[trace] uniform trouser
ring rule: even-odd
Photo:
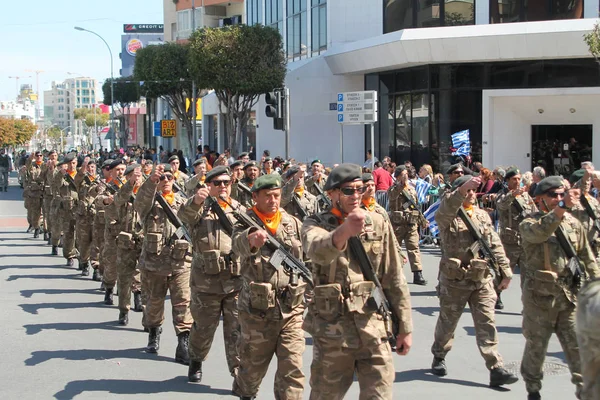
[[[581,292],[578,298],[577,317],[577,337],[579,345],[581,349],[581,363],[584,387],[582,395],[583,400],[600,400],[600,281],[596,281],[589,284]]]
[[[290,317],[280,320],[270,320],[256,316],[244,311],[240,311],[239,318],[241,329],[240,350],[240,366],[236,380],[240,395],[247,396],[256,396],[274,353],[277,357],[278,362],[274,385],[274,396],[275,400],[286,399],[303,399],[304,375],[302,371],[302,357],[305,347],[304,332],[302,328],[303,313],[297,313]]]
[[[148,327],[146,323],[146,308],[148,297],[148,291],[147,289],[148,285],[146,281],[147,272],[144,270],[142,266],[139,266],[140,270],[140,276],[141,286],[143,289],[141,293],[142,309],[143,310],[141,323],[144,328]]]
[[[120,230],[111,229],[106,225],[104,236],[104,247],[102,250],[102,259],[104,266],[104,270],[102,271],[105,288],[110,289],[114,288],[118,277],[117,268],[117,238]]]
[[[105,223],[98,223],[99,219],[95,219],[93,225],[91,252],[92,267],[96,269],[97,267],[102,275],[104,271],[104,261],[102,255],[102,250],[104,247],[105,240],[104,239],[105,227]]]
[[[91,255],[91,251],[93,236],[92,237],[93,229],[93,221],[92,217],[83,215],[77,215],[76,234],[76,247],[79,253],[79,260],[80,264],[90,262]]]
[[[51,201],[51,210],[50,217],[53,221],[51,228],[52,228],[51,233],[51,246],[58,246],[61,236],[63,227],[60,210],[60,205],[61,199],[56,198]]]
[[[167,291],[169,292],[171,301],[173,322],[176,334],[178,335],[183,332],[190,331],[193,321],[190,311],[190,269],[188,268],[175,272],[169,276],[162,275],[151,271],[145,270],[143,284],[147,285],[144,289],[147,293],[147,301],[144,316],[145,327],[152,328],[160,327],[164,321],[164,307]]]
[[[240,334],[240,328],[238,318],[238,310],[237,306],[238,302],[239,290],[228,294],[218,294],[204,293],[196,289],[192,282],[191,292],[192,292],[190,309],[194,322],[191,331],[189,341],[189,352],[191,360],[205,362],[208,356],[220,318],[223,317],[223,332],[226,357],[229,370],[233,377],[236,375],[240,362],[238,350],[238,345]]]
[[[507,257],[509,258],[510,266],[514,273],[517,264],[520,269],[520,284],[522,288],[525,273],[525,266],[524,264],[525,258],[523,255],[523,251],[522,247],[518,244],[507,244],[503,242],[503,246],[505,250]]]
[[[45,193],[43,199],[42,208],[44,217],[43,219],[44,225],[43,227],[45,232],[51,232],[52,230],[53,220],[51,216],[51,211],[52,197],[49,193]]]
[[[374,399],[392,399],[392,393],[395,371],[390,347],[387,342],[373,346],[365,346],[354,349],[339,346],[339,341],[326,338],[313,338],[313,357],[310,381],[311,389],[310,400],[342,400],[353,381],[355,372],[359,383],[360,391],[359,399],[363,400]]]
[[[28,223],[33,227],[31,228],[38,229],[40,226],[41,217],[42,209],[42,197],[28,197],[26,202],[27,216]]]
[[[540,391],[542,387],[543,366],[551,333],[556,333],[562,348],[572,376],[571,380],[576,386],[578,393],[581,389],[582,383],[580,354],[575,330],[576,320],[576,306],[567,299],[564,293],[560,293],[555,299],[551,296],[541,297],[529,290],[523,290],[523,334],[526,340],[521,367],[521,373],[524,379],[527,391],[531,393]]]
[[[449,287],[440,281],[440,312],[435,329],[432,351],[434,357],[444,359],[447,353],[451,350],[455,332],[457,325],[467,303],[468,304],[473,318],[477,345],[488,369],[499,367],[504,364],[498,350],[498,337],[495,322],[495,305],[497,297],[491,280],[479,289],[474,290]]]
[[[419,233],[417,224],[406,224],[398,226],[395,230],[395,233],[397,240],[400,245],[404,242],[411,267],[412,272],[422,271],[422,268],[419,245]]]
[[[8,174],[9,176],[8,168],[4,167],[0,167],[0,187],[5,188],[7,188],[8,184]]]
[[[76,239],[75,232],[76,223],[75,214],[71,211],[62,210],[61,214],[62,216],[63,245],[63,257],[67,259],[74,258],[78,255],[75,247],[75,243]]]
[[[117,253],[118,294],[119,298],[119,310],[122,312],[127,312],[130,310],[131,300],[131,292],[140,292],[142,287],[140,280],[140,273],[137,267],[138,262],[141,251],[141,247],[137,246],[133,249],[124,249],[118,246]]]

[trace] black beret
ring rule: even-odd
[[[274,189],[281,188],[281,177],[277,174],[267,174],[261,176],[255,180],[251,190],[253,193],[263,189]]]
[[[264,162],[272,161],[272,158],[270,157],[266,157],[264,160]]]
[[[451,174],[455,171],[459,169],[461,169],[464,171],[465,169],[463,165],[459,163],[458,163],[450,166],[447,171],[446,174]]]
[[[145,159],[144,165],[145,164],[147,166],[153,166],[154,164],[154,162],[150,159]]]
[[[112,170],[120,165],[125,165],[125,162],[121,159],[117,159],[112,161],[109,167],[109,170]]]
[[[240,153],[238,157],[238,158],[240,161],[243,157],[248,156],[249,156],[249,153],[245,152],[241,153]]]
[[[362,179],[362,170],[360,166],[356,164],[347,163],[343,163],[338,166],[332,170],[328,177],[323,190],[331,190],[337,188],[344,183]]]
[[[283,174],[284,179],[289,179],[300,171],[300,167],[296,165],[295,165],[291,167]]]
[[[35,151],[34,155],[38,156],[36,155],[42,155],[42,152],[40,151]]]
[[[460,187],[465,183],[471,179],[473,177],[470,175],[464,175],[454,180],[454,182],[452,184],[452,190],[454,190]]]
[[[514,176],[519,175],[520,175],[520,171],[516,167],[512,167],[508,169],[507,169],[505,173],[504,179],[507,181]]]
[[[172,168],[170,164],[160,164],[163,166],[164,170],[164,172],[172,172]]]
[[[238,160],[234,162],[229,166],[232,169],[238,166],[242,166],[243,165],[243,161],[239,160]]]
[[[174,156],[169,157],[168,161],[169,163],[176,160],[179,161],[179,159],[177,155],[172,155]]]
[[[205,177],[205,183],[209,183],[210,182],[215,178],[217,177],[225,174],[229,176],[231,175],[229,168],[225,166],[217,166],[207,173]]]
[[[135,163],[133,163],[128,166],[127,167],[124,173],[124,175],[127,175],[134,171],[136,168],[140,168],[141,166],[142,165]]]
[[[204,158],[200,158],[196,160],[195,160],[193,164],[191,165],[195,167],[196,166],[201,164],[205,164],[206,162]]]
[[[59,157],[57,161],[56,167],[57,166],[61,166],[65,164],[64,157]]]
[[[114,160],[108,159],[106,160],[102,163],[102,169],[107,168],[105,167],[110,167],[110,166],[113,161]]]
[[[57,151],[55,150],[50,150],[48,153],[48,155],[55,154],[57,154]]]
[[[574,171],[569,178],[569,183],[570,181],[571,185],[575,184],[577,182],[582,179],[586,171],[585,169],[580,169],[575,171]]]
[[[311,162],[311,166],[317,163],[322,164],[321,161],[322,160],[316,159]]]
[[[543,179],[537,184],[534,192],[534,196],[542,195],[549,191],[553,189],[564,188],[564,181],[562,177],[558,176],[551,176]]]
[[[89,160],[87,165],[97,165],[97,164],[96,160],[92,159]]]
[[[362,175],[362,179],[363,183],[365,183],[369,181],[374,181],[373,175],[370,173],[365,173]]]
[[[256,161],[250,161],[245,164],[243,169],[245,170],[250,167],[257,167],[258,169],[258,165]]]
[[[398,166],[397,166],[394,171],[394,177],[398,177],[401,173],[407,169],[406,166],[402,165]]]
[[[63,164],[69,163],[70,162],[74,160],[75,160],[76,155],[72,153],[70,153],[66,155],[63,160]]]

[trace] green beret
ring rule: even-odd
[[[281,177],[277,174],[267,174],[261,176],[255,180],[251,190],[253,193],[263,189],[274,189],[281,188]]]
[[[89,160],[87,165],[97,165],[97,164],[96,160],[92,159]]]
[[[128,166],[127,167],[124,173],[124,175],[127,175],[134,171],[137,168],[141,168],[141,165],[136,163],[133,163]]]
[[[154,164],[154,162],[150,159],[146,159],[144,163],[147,166],[153,166]]]
[[[264,160],[264,162],[272,161],[272,158],[270,157],[266,157]]]
[[[176,160],[179,161],[179,159],[177,155],[172,155],[174,156],[169,157],[168,161],[169,163]]]
[[[164,172],[172,172],[172,168],[170,164],[160,164],[163,166],[164,170]]]
[[[356,164],[347,163],[343,163],[333,169],[328,177],[323,190],[331,190],[340,187],[344,183],[362,179],[362,170],[360,166]]]
[[[250,161],[246,163],[243,168],[245,170],[250,167],[257,167],[258,169],[258,165],[256,161]]]
[[[51,150],[48,152],[48,156],[53,154],[57,154],[57,151],[55,150]]]
[[[295,165],[291,167],[284,173],[283,178],[287,180],[288,179],[289,179],[300,171],[300,167],[296,165]]]
[[[454,164],[449,167],[446,173],[448,175],[452,174],[455,171],[459,169],[461,169],[464,171],[465,169],[463,165],[459,163],[455,164]],[[466,175],[466,172],[465,173]]]
[[[125,162],[121,159],[117,159],[112,161],[109,167],[109,170],[112,170],[120,165],[125,165]]]
[[[225,174],[229,176],[231,175],[229,168],[225,166],[217,166],[207,173],[205,177],[205,183],[210,183],[213,179]]]
[[[322,164],[321,161],[322,160],[316,159],[311,162],[311,166],[317,163]]]
[[[575,184],[577,182],[582,179],[586,171],[585,169],[580,169],[575,171],[574,171],[569,178],[569,183],[570,181],[571,185]]]
[[[397,166],[394,171],[394,177],[396,177],[397,178],[402,172],[406,170],[406,166],[402,165],[398,166]]]
[[[473,177],[470,175],[464,175],[454,180],[454,182],[452,184],[452,190],[454,190],[460,187],[465,183],[471,179]]]
[[[549,176],[540,181],[537,185],[534,192],[534,196],[540,196],[553,189],[564,188],[564,181],[562,177],[558,176]]]
[[[201,164],[205,164],[206,162],[204,158],[200,158],[196,160],[195,160],[193,164],[192,165],[193,167],[197,166]]]
[[[520,171],[516,167],[512,167],[508,169],[507,169],[504,177],[505,181],[507,181],[514,176],[519,175],[520,175]]]
[[[249,153],[247,152],[242,152],[244,153],[240,153],[238,157],[239,161],[240,160],[244,157],[249,156]]]
[[[238,160],[234,162],[229,166],[231,168],[229,169],[234,169],[235,167],[243,165],[243,161],[239,160]]]
[[[362,175],[362,179],[363,183],[365,183],[369,181],[374,181],[373,175],[370,173],[365,173]]]
[[[105,160],[102,164],[102,169],[107,168],[105,167],[110,167],[110,166],[113,161],[112,159],[109,159]]]

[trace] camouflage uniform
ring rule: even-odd
[[[61,203],[60,188],[64,180],[63,174],[57,166],[51,175],[51,191],[52,195],[50,217],[52,221],[51,229],[51,245],[54,247],[58,246],[62,233],[62,228],[63,230],[60,208],[61,210]]]
[[[408,200],[403,192],[405,190],[412,199],[415,204],[418,204],[417,195],[415,189],[408,185],[404,188],[400,187],[399,184],[394,184],[388,191],[390,219],[394,228],[394,232],[397,240],[400,245],[404,242],[411,267],[412,272],[422,271],[422,268],[419,245],[419,226],[426,226],[427,222],[423,215],[417,210],[411,210],[408,204]]]
[[[42,209],[42,199],[44,187],[44,180],[42,174],[43,164],[37,164],[28,159],[26,169],[23,194],[25,206],[27,210],[27,219],[32,228],[36,229],[40,229],[40,224]]]
[[[275,268],[268,262],[273,252],[265,246],[259,249],[250,249],[248,239],[249,230],[240,224],[235,224],[232,241],[234,252],[241,257],[242,265],[243,285],[239,299],[239,319],[241,328],[240,353],[240,366],[236,380],[240,396],[256,396],[274,353],[278,359],[278,367],[275,375],[274,392],[275,399],[302,399],[304,384],[304,375],[302,371],[302,357],[305,347],[305,342],[302,324],[306,284],[300,277],[297,285],[291,284],[289,275],[284,272],[282,268]],[[286,246],[295,257],[302,259],[302,245],[300,241],[301,222],[281,209],[281,221],[274,237]],[[252,210],[247,214],[258,218]]]
[[[105,289],[112,291],[116,283],[118,277],[117,266],[117,250],[118,246],[117,241],[119,234],[124,228],[124,222],[119,220],[117,206],[114,201],[111,204],[104,206],[105,227],[104,234],[104,247],[101,248],[102,254],[102,260],[105,268],[102,272]],[[105,194],[97,197],[97,203],[103,204],[104,199],[109,196],[106,191]],[[114,185],[120,189],[122,185],[119,183],[113,182]]]
[[[102,202],[109,194],[105,184],[99,184],[96,186],[97,194],[95,204],[95,214],[93,222],[92,244],[91,253],[92,265],[94,269],[98,269],[101,274],[104,274],[105,261],[102,255],[105,243],[105,235],[106,221],[105,210],[107,206]],[[107,182],[103,178],[103,182]]]
[[[198,175],[194,175],[194,176],[186,181],[183,187],[185,192],[185,195],[188,197],[194,196],[196,192],[199,187],[207,187],[204,183],[204,179],[199,179]]]
[[[174,329],[177,335],[190,331],[193,322],[190,312],[190,268],[189,243],[184,240],[172,240],[175,229],[168,219],[161,206],[156,203],[155,198],[157,184],[148,179],[142,185],[137,193],[134,208],[138,213],[142,222],[144,239],[139,264],[143,274],[143,283],[146,294],[146,308],[144,314],[145,326],[150,329],[160,327],[164,320],[164,304],[168,291],[171,299]],[[184,202],[184,198],[177,194],[171,207],[175,214]]]
[[[189,179],[189,176],[186,174],[180,171],[178,171],[174,173],[175,179],[175,181],[179,187],[183,188],[185,190],[186,183]]]
[[[296,192],[296,186],[298,182],[292,178],[282,187],[281,206],[287,213],[301,220],[303,219],[302,214],[298,208],[297,204],[293,200],[294,196],[297,199],[305,214],[308,216],[315,214],[317,206],[317,198],[305,189],[301,190],[301,192]]]
[[[94,204],[97,192],[96,187],[98,183],[94,181],[96,179],[87,175],[83,169],[80,169],[75,178],[76,185],[78,186],[78,193],[79,201],[75,212],[77,220],[76,229],[76,235],[77,239],[76,246],[79,253],[79,260],[80,266],[86,263],[90,262],[93,237],[93,222],[95,214]]]
[[[227,362],[230,373],[235,377],[239,364],[238,344],[240,333],[238,318],[238,298],[242,285],[239,257],[233,253],[231,239],[222,228],[216,214],[208,209],[208,204],[201,208],[190,198],[180,209],[178,215],[185,224],[190,227],[193,241],[193,254],[191,278],[191,313],[194,320],[189,341],[190,360],[203,362],[207,359],[220,318],[223,318],[223,332]],[[234,224],[232,208],[228,206],[223,211]],[[236,208],[240,205],[233,199],[231,204]]]
[[[577,394],[581,389],[582,384],[580,354],[575,332],[576,294],[571,287],[572,275],[567,266],[568,261],[555,236],[555,232],[560,225],[584,265],[588,275],[594,278],[600,274],[592,251],[586,238],[586,231],[578,220],[567,212],[560,221],[554,212],[545,213],[537,212],[524,220],[519,227],[527,266],[523,284],[522,300],[523,304],[523,334],[526,340],[521,368],[521,372],[526,384],[527,391],[532,393],[541,391],[543,375],[543,365],[550,336],[555,332],[559,339],[572,375],[572,381],[576,386]]]
[[[139,216],[135,211],[133,203],[134,189],[133,185],[128,181],[121,188],[114,198],[114,202],[118,218],[121,225],[122,229],[117,238],[117,260],[116,264],[117,268],[119,305],[119,310],[123,313],[127,313],[131,307],[131,293],[141,293],[142,290],[138,265],[142,249],[143,234]]]
[[[443,198],[435,215],[435,219],[439,227],[442,246],[442,257],[440,261],[439,288],[440,312],[435,329],[432,351],[435,358],[443,360],[451,349],[456,327],[467,303],[473,316],[477,344],[489,370],[503,367],[502,358],[498,351],[498,337],[495,322],[495,313],[494,309],[497,297],[492,282],[492,275],[485,260],[473,255],[470,249],[474,241],[464,222],[456,215],[466,198],[456,189],[455,191]],[[471,219],[496,257],[503,277],[512,278],[512,272],[500,240],[486,211],[473,205]]]
[[[309,193],[310,193],[315,196],[319,196],[320,194],[317,188],[315,188],[315,185],[318,185],[321,189],[322,192],[326,181],[327,177],[323,174],[321,174],[321,178],[317,181],[315,177],[312,175],[305,179],[305,186]]]
[[[360,399],[391,399],[395,373],[391,350],[387,340],[389,331],[381,317],[368,301],[374,286],[373,282],[366,281],[356,260],[350,257],[350,251],[347,246],[343,251],[338,250],[332,243],[333,230],[338,227],[338,220],[334,214],[327,211],[305,219],[302,229],[302,239],[307,255],[313,261],[313,275],[315,282],[314,301],[309,304],[309,311],[302,327],[313,336],[313,361],[311,367],[311,399],[342,399],[350,386],[356,372],[361,390]],[[398,332],[404,334],[412,332],[412,324],[410,296],[406,280],[402,271],[403,263],[393,231],[384,209],[377,209],[366,214],[364,229],[361,240],[393,310],[399,321]]]
[[[73,184],[68,182],[66,176],[69,172],[65,172],[65,174],[59,173],[60,184],[58,190],[60,201],[59,216],[62,221],[63,243],[63,257],[69,259],[77,257],[77,251],[75,247],[75,239],[76,217],[75,212],[78,206],[78,195],[77,188]]]
[[[251,193],[248,193],[236,187],[237,195],[238,196],[234,197],[232,189],[232,198],[235,198],[239,203],[248,208],[252,207],[253,203],[252,197]],[[240,182],[245,185],[251,189],[254,183],[250,178],[245,177],[240,180]]]
[[[600,280],[596,280],[589,283],[583,288],[578,297],[578,307],[576,321],[577,339],[581,350],[581,366],[584,387],[581,398],[584,400],[596,400],[600,399]]]
[[[45,164],[42,168],[42,179],[44,187],[43,191],[43,195],[42,210],[44,217],[43,219],[44,223],[44,230],[47,234],[52,232],[52,227],[55,223],[53,219],[51,214],[52,210],[52,202],[53,198],[52,189],[52,181],[57,169],[50,170]]]
[[[571,214],[581,222],[587,234],[588,241],[596,259],[598,259],[600,252],[600,232],[595,228],[594,223],[582,204],[580,203],[572,208]],[[600,203],[593,197],[589,195],[585,195],[590,205],[596,216],[600,216]]]

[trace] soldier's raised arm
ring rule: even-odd
[[[146,217],[151,211],[155,201],[155,196],[159,182],[164,171],[164,167],[161,165],[157,165],[154,169],[149,178],[143,183],[138,191],[134,204],[134,208],[140,216],[141,220],[145,220]]]

